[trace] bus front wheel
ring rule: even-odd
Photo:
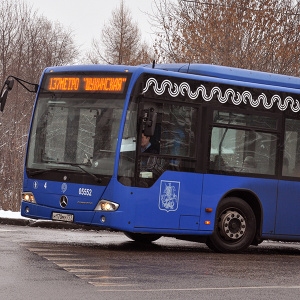
[[[161,237],[161,235],[153,234],[144,234],[140,233],[124,232],[125,235],[132,240],[141,243],[150,243],[154,241],[155,241]]]
[[[256,228],[256,219],[252,208],[242,199],[235,197],[230,197],[223,200],[217,210],[216,215],[215,227],[212,235],[208,237],[208,239],[206,243],[209,248],[216,252],[233,253],[239,252],[246,249],[252,242],[255,236]]]

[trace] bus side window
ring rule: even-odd
[[[282,168],[282,176],[289,176],[300,177],[300,120],[286,119],[285,130],[284,153],[283,163]]]
[[[194,157],[195,153],[195,136],[196,114],[196,110],[192,107],[164,104],[162,113],[161,128],[161,154],[177,156],[186,157]]]
[[[273,134],[246,130],[217,127],[214,127],[212,131],[210,158],[210,170],[220,172],[218,171],[245,173],[249,173],[275,175],[275,169],[276,145],[277,137]]]

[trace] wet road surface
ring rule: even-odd
[[[1,268],[0,299],[46,299],[235,299],[300,299],[300,243],[287,243],[265,242],[258,247],[252,247],[244,253],[234,255],[213,253],[203,244],[181,241],[171,238],[161,238],[152,244],[144,245],[132,242],[121,233],[102,231],[70,230],[35,228],[24,226],[0,225],[0,256]]]

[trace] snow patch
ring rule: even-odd
[[[16,212],[8,211],[0,210],[0,218],[18,219],[28,219],[24,217],[22,217],[20,212]]]

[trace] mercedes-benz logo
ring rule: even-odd
[[[64,194],[63,196],[61,196],[60,201],[60,205],[63,209],[64,208],[67,206],[68,202],[68,200],[66,196]]]

